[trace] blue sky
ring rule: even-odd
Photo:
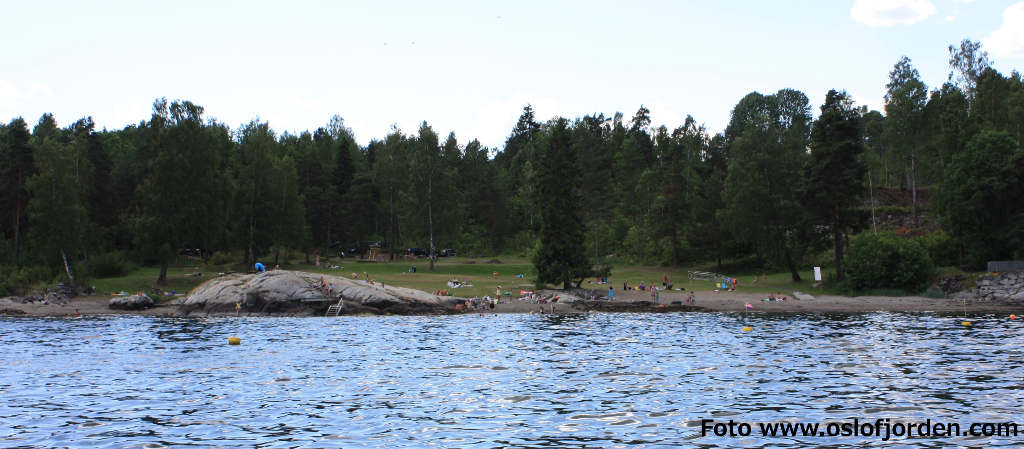
[[[1024,2],[1009,0],[703,1],[589,1],[449,2],[400,1],[322,2],[145,2],[133,1],[3,2],[0,6],[0,121],[22,116],[33,125],[44,112],[53,112],[62,126],[90,114],[100,127],[119,128],[148,118],[154,98],[187,99],[204,106],[208,115],[235,128],[257,117],[279,132],[316,129],[338,113],[362,144],[385,135],[394,124],[411,134],[424,119],[442,136],[454,130],[462,145],[476,137],[486,146],[500,147],[526,102],[533,104],[539,118],[622,112],[629,119],[642,103],[651,109],[655,125],[679,126],[688,113],[714,133],[723,129],[736,102],[750,91],[772,93],[787,86],[807,93],[816,111],[829,88],[845,89],[860,103],[881,109],[888,73],[901,55],[908,55],[930,88],[939,87],[949,74],[947,46],[968,38],[981,41],[1001,72],[1024,69]]]

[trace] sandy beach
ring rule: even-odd
[[[696,306],[705,308],[711,311],[743,311],[747,303],[752,304],[754,312],[870,312],[879,311],[902,312],[962,312],[965,306],[961,300],[910,296],[862,296],[852,297],[810,294],[814,299],[795,299],[790,292],[782,292],[786,297],[786,301],[766,302],[762,300],[768,295],[763,293],[695,291]],[[966,306],[967,312],[1006,312],[1017,313],[1024,312],[1024,304],[968,300]],[[615,291],[615,301],[631,301],[650,300],[650,292],[642,291],[624,291],[620,290]],[[669,304],[673,301],[684,301],[689,292],[673,291],[660,293],[660,303]]]
[[[150,309],[138,311],[115,310],[108,307],[110,296],[80,296],[71,299],[67,304],[43,304],[38,302],[25,304],[15,301],[13,297],[0,299],[0,316],[66,317],[104,315],[133,315],[156,316],[179,316],[178,307],[169,305],[158,305]]]

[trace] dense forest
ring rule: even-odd
[[[689,115],[675,128],[652,127],[648,110],[642,106],[627,120],[620,112],[538,122],[528,104],[501,148],[487,148],[476,140],[460,141],[453,132],[441,138],[425,120],[416,131],[395,129],[361,147],[340,116],[311,132],[276,134],[267,122],[253,121],[236,129],[205,117],[203,107],[188,101],[156,100],[150,118],[118,130],[97,130],[90,117],[60,129],[52,115],[43,115],[32,127],[20,117],[0,126],[0,264],[8,285],[55,278],[71,268],[86,271],[101,261],[120,258],[166,267],[186,249],[198,249],[204,257],[231,258],[233,263],[275,263],[287,253],[304,259],[381,240],[396,255],[408,247],[457,249],[460,254],[532,254],[537,261],[571,252],[572,278],[586,275],[593,259],[676,265],[741,258],[797,276],[809,256],[827,254],[842,278],[843,254],[854,234],[881,232],[874,199],[878,192],[908,192],[911,223],[900,229],[901,238],[929,239],[936,265],[979,268],[988,260],[1024,257],[1024,82],[1017,71],[1007,76],[993,69],[980,44],[966,40],[950,48],[950,82],[928,89],[908,57],[898,60],[889,74],[884,112],[858,107],[842,89],[829,91],[816,121],[805,93],[789,88],[768,94],[753,92],[737,101],[725,131],[713,135]],[[932,199],[922,208],[924,191]],[[561,277],[540,274],[555,283]]]

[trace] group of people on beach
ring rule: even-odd
[[[648,284],[642,281],[637,286],[630,287],[628,280],[623,282],[623,290],[626,291],[631,290],[648,291],[657,290],[658,288],[655,282],[651,282]],[[665,274],[660,290],[673,290],[674,284],[670,282],[668,276]]]

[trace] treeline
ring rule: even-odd
[[[569,239],[576,263],[589,263],[590,255],[651,264],[680,264],[745,256],[797,275],[808,255],[831,250],[840,277],[848,235],[875,230],[870,198],[877,187],[911,191],[913,220],[918,221],[917,190],[926,187],[936,193],[927,213],[941,222],[945,259],[935,263],[979,267],[985,260],[1024,257],[1024,83],[1016,70],[1007,77],[995,70],[979,44],[965,40],[959,47],[950,46],[950,81],[929,91],[908,58],[900,58],[889,75],[884,113],[855,105],[845,92],[830,90],[816,122],[806,94],[787,88],[772,94],[750,93],[737,103],[725,132],[713,135],[689,115],[678,128],[652,127],[648,109],[642,107],[627,121],[621,113],[539,122],[528,105],[502,148],[486,148],[476,140],[461,143],[453,132],[442,139],[425,121],[414,133],[398,129],[361,147],[339,116],[312,132],[276,134],[267,122],[253,121],[237,129],[206,118],[202,107],[187,101],[156,101],[150,119],[119,130],[97,130],[89,117],[60,129],[51,115],[42,116],[32,129],[19,117],[0,127],[0,262],[12,272],[47,269],[49,276],[112,254],[165,267],[185,248],[200,248],[206,258],[214,253],[235,254],[237,263],[277,262],[284,250],[332,255],[337,249],[383,239],[395,255],[406,247],[456,248],[461,254],[542,253],[540,232]],[[550,182],[552,151],[562,152],[563,183]],[[558,207],[573,212],[565,216],[580,228],[554,232]],[[563,205],[549,201],[564,194]]]

